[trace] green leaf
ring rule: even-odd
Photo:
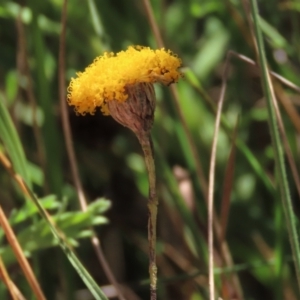
[[[4,104],[5,100],[2,94],[0,94],[0,140],[2,141],[5,148],[11,160],[16,173],[20,174],[25,181],[29,187],[31,187],[31,183],[29,175],[27,168],[27,163],[24,151],[22,145],[15,127],[10,116],[9,112]]]
[[[264,18],[259,17],[258,19],[259,21],[259,25],[264,34],[269,38],[269,41],[274,48],[287,48],[288,44],[285,38],[279,33],[277,29],[273,27],[273,26],[263,19]]]

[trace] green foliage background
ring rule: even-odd
[[[78,116],[69,108],[69,113],[82,183],[90,201],[103,196],[111,200],[111,207],[103,218],[102,213],[109,207],[105,201],[90,210],[90,215],[76,218],[79,208],[77,197],[74,189],[61,126],[61,113],[58,98],[58,52],[62,1],[0,1],[0,95],[14,122],[27,159],[26,172],[36,194],[45,200],[53,214],[69,216],[71,221],[59,225],[78,246],[77,251],[82,261],[100,285],[108,284],[88,239],[81,239],[90,225],[104,224],[109,219],[109,224],[96,228],[111,268],[119,281],[130,286],[141,299],[148,298],[147,271],[147,176],[140,147],[134,135],[111,119],[98,112],[93,116]],[[239,116],[237,132],[237,152],[234,166],[234,177],[226,237],[241,283],[245,299],[295,299],[299,297],[282,213],[283,209],[274,184],[274,159],[268,127],[267,113],[257,69],[233,58],[230,63],[230,72],[221,132],[219,138],[215,189],[216,213],[220,214],[226,181],[225,172],[232,143],[230,139]],[[157,84],[156,91],[158,104],[153,132],[155,144],[160,199],[158,236],[159,299],[207,299],[207,284],[205,278],[207,270],[206,214],[205,193],[199,184],[186,135],[168,88]],[[251,36],[241,1],[205,0],[152,0],[151,3],[166,46],[182,59],[185,78],[177,84],[180,97],[180,109],[186,121],[207,179],[215,115],[213,109],[219,94],[223,64],[227,50],[232,50],[255,59]],[[157,46],[141,0],[104,0],[92,1],[70,0],[68,4],[66,51],[66,82],[105,51],[120,51],[131,45]],[[61,293],[64,299],[74,299],[75,292],[85,287],[58,249],[54,247],[55,242],[43,232],[43,225],[31,221],[32,214],[26,212],[23,198],[4,169],[0,168],[0,202],[8,214],[25,250],[31,252],[34,268],[48,299],[58,299],[56,294]],[[265,37],[267,56],[272,70],[299,85],[300,29],[298,1],[259,1],[262,18],[261,25]],[[34,133],[33,108],[28,97],[28,81],[23,69],[24,58],[20,57],[20,34],[15,27],[22,3],[23,7],[21,14],[30,73],[37,105],[36,122],[42,138],[37,141]],[[300,120],[298,114],[292,118],[281,106],[288,138],[296,163],[299,168],[299,133],[296,129]],[[2,236],[1,253],[13,279],[28,298],[30,292]],[[235,291],[230,282],[230,272],[223,275],[216,275],[218,291],[223,299],[233,299]],[[293,177],[288,173],[295,211],[299,214],[299,199]],[[286,88],[284,94],[297,110],[299,105],[299,95]],[[224,269],[216,244],[216,268]],[[27,213],[21,223],[15,222],[16,214]],[[35,232],[32,244],[26,235],[30,230]],[[40,159],[38,145],[44,152],[44,159]],[[0,294],[5,295],[5,289],[0,283]],[[183,266],[179,262],[182,257],[188,263]]]

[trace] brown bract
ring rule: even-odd
[[[114,100],[108,102],[108,106],[111,116],[118,122],[124,126],[129,128],[137,134],[150,132],[151,128],[153,124],[155,107],[156,101],[154,88],[152,83],[139,83],[138,84],[132,85],[126,87],[126,92],[128,96],[127,101],[121,102]]]

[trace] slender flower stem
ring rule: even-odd
[[[149,252],[149,263],[150,285],[150,300],[157,300],[157,291],[156,293],[157,285],[157,276],[156,253],[156,231],[157,217],[158,199],[156,191],[156,180],[155,165],[154,156],[153,145],[150,133],[135,133],[142,147],[144,154],[146,166],[148,172],[149,186],[148,213],[149,213],[148,220],[148,230]]]

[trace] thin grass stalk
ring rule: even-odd
[[[77,193],[80,205],[82,210],[86,210],[87,206],[85,199],[83,190],[80,179],[74,150],[72,146],[73,142],[68,113],[66,101],[66,96],[65,73],[65,41],[66,35],[67,7],[68,1],[64,0],[63,5],[61,21],[62,29],[60,34],[59,47],[59,68],[58,72],[59,88],[59,93],[60,105],[62,120],[63,131],[66,145],[67,152],[70,164],[71,169],[71,173],[73,178]]]
[[[159,47],[164,47],[164,43],[155,19],[150,1],[148,0],[143,0],[144,6],[147,14],[151,29],[152,29],[156,42]]]
[[[280,205],[276,205],[274,209],[275,220],[274,220],[276,231],[276,238],[274,250],[274,267],[275,285],[276,287],[274,291],[274,299],[281,300],[284,296],[284,284],[282,284],[284,279],[284,268],[286,267],[286,263],[284,262],[285,234],[285,223],[283,211]],[[281,200],[277,197],[278,202]]]
[[[33,81],[32,77],[30,73],[30,69],[28,61],[27,47],[25,30],[24,25],[21,19],[21,16],[25,8],[21,8],[18,15],[16,20],[16,24],[18,39],[17,38],[18,44],[17,64],[20,75],[26,77],[26,87],[25,91],[31,107],[32,109],[32,116],[33,122],[32,127],[36,145],[38,160],[40,165],[45,173],[46,169],[45,152],[41,131],[38,125],[37,118],[37,102],[34,93],[33,85]],[[45,194],[48,190],[47,181],[46,180],[43,187]]]
[[[270,131],[273,144],[275,159],[275,163],[278,175],[278,185],[280,190],[283,207],[285,215],[285,220],[291,246],[293,258],[295,266],[298,285],[300,291],[300,249],[298,241],[298,237],[296,223],[296,219],[294,214],[286,172],[284,158],[284,154],[277,125],[277,121],[274,107],[275,97],[271,79],[268,70],[262,34],[259,25],[259,16],[257,4],[256,0],[251,0],[251,9],[256,38],[258,46],[259,59],[262,76],[262,84],[267,102]]]
[[[150,133],[141,134],[135,133],[141,145],[142,149],[144,153],[145,162],[148,174],[149,186],[148,211],[149,215],[148,220],[148,230],[149,252],[149,264],[150,286],[150,300],[157,300],[157,276],[156,253],[156,233],[157,221],[158,199],[156,189],[156,182],[155,163],[154,158],[153,145]]]
[[[275,112],[277,117],[279,131],[281,135],[283,141],[282,142],[283,148],[287,157],[287,160],[291,169],[291,172],[293,176],[298,194],[299,198],[300,196],[300,179],[299,174],[297,169],[297,165],[293,156],[292,152],[287,136],[283,121],[281,115],[277,102],[275,102],[274,105]],[[274,86],[275,88],[275,92],[278,92],[278,89],[280,89],[278,84]],[[278,96],[281,98],[284,96]],[[289,113],[287,110],[287,114],[289,115]],[[296,124],[293,121],[294,125]],[[298,128],[295,125],[296,129]]]
[[[46,300],[46,299],[34,274],[30,266],[15,235],[3,211],[1,205],[0,207],[0,221],[1,227],[2,227],[8,241],[17,259],[32,290],[35,296],[38,300]]]
[[[209,263],[209,292],[210,300],[215,300],[214,270],[214,257],[213,253],[214,249],[213,243],[214,209],[214,203],[213,199],[215,178],[215,170],[216,156],[218,135],[219,131],[221,118],[222,108],[224,102],[224,98],[226,87],[226,81],[228,69],[228,56],[227,56],[222,78],[222,87],[221,89],[217,107],[217,111],[216,115],[215,126],[213,137],[212,147],[209,171],[208,194],[207,200],[208,206],[208,241]]]
[[[280,103],[283,107],[291,122],[296,130],[299,135],[300,133],[300,116],[297,109],[294,104],[291,100],[288,95],[283,88],[281,84],[273,80],[273,82],[275,93],[279,101],[278,103]]]
[[[220,222],[221,227],[220,225],[221,230],[220,239],[221,245],[225,240],[226,232],[227,228],[229,212],[230,204],[230,198],[232,190],[235,165],[236,151],[236,140],[238,124],[238,119],[237,121],[234,130],[231,143],[232,142],[229,156],[227,165],[226,166],[224,179],[223,186],[221,203]]]
[[[0,257],[0,278],[3,282],[7,288],[12,299],[15,300],[20,300],[17,298],[19,298],[14,287],[14,285],[11,279],[10,278],[8,273],[6,269],[1,256]]]
[[[240,7],[238,6],[237,6],[229,0],[224,0],[225,4],[230,15],[230,17],[236,24],[239,29],[242,36],[243,36],[243,40],[249,47],[253,47],[253,43],[250,35],[249,34],[248,24],[245,21],[245,20],[240,11]]]
[[[271,76],[275,78],[286,86],[294,90],[299,93],[300,93],[300,87],[285,78],[277,73],[271,70],[268,70]],[[229,53],[230,56],[233,56],[249,64],[257,67],[258,69],[258,66],[256,62],[248,57],[239,53],[237,53],[234,51],[230,50]]]
[[[177,89],[174,85],[170,87],[171,89],[172,97],[175,109],[175,117],[177,120],[177,126],[176,133],[180,142],[181,147],[190,172],[191,173],[191,177],[195,191],[195,193],[199,199],[204,198],[206,201],[208,188],[207,180],[204,174],[202,165],[199,157],[201,154],[197,148],[194,141],[191,133],[188,127],[186,119],[180,107],[179,94]],[[204,219],[203,207],[201,201],[196,201],[196,206],[198,215],[200,219]]]

